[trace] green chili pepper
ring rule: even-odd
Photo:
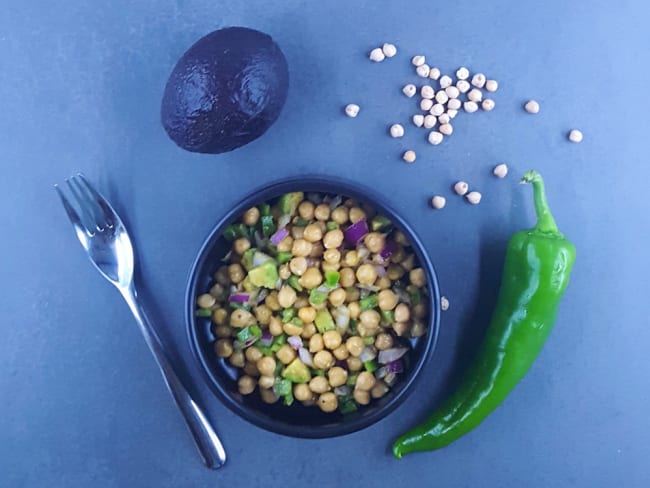
[[[332,221],[328,221],[326,224],[326,228],[328,232],[329,231],[334,230],[339,228],[339,224],[336,222]]]
[[[211,317],[212,313],[212,310],[210,309],[205,309],[201,308],[201,309],[196,310],[195,315],[199,317]]]
[[[361,299],[359,302],[361,310],[364,311],[372,309],[378,306],[378,299],[377,294],[371,294]]]
[[[559,304],[568,284],[575,257],[575,248],[558,229],[547,203],[542,178],[536,171],[528,171],[521,181],[533,185],[537,225],[532,229],[518,232],[511,239],[508,245],[498,301],[482,347],[457,390],[421,425],[403,435],[393,444],[393,453],[397,459],[408,453],[438,449],[450,444],[479,425],[506,397],[528,371],[540,352],[554,324]]]
[[[328,294],[325,292],[318,291],[317,289],[312,289],[309,296],[309,302],[314,305],[320,305],[324,303],[327,298]]]
[[[340,272],[332,270],[328,270],[326,271],[325,272],[325,283],[327,287],[332,288],[336,287],[338,284],[340,276]]]
[[[291,252],[285,251],[287,252],[278,252],[277,255],[277,260],[279,264],[283,264],[287,263],[291,260],[292,256]]]
[[[299,282],[300,278],[296,275],[291,275],[287,281],[287,284],[296,290],[296,291],[301,292],[303,289]]]
[[[275,231],[275,226],[273,222],[273,217],[270,215],[262,215],[260,218],[262,233],[266,237],[271,236]]]

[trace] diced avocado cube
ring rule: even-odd
[[[268,261],[252,269],[248,273],[248,278],[253,285],[270,289],[275,289],[279,277],[275,263],[271,261]]]
[[[387,229],[391,224],[390,220],[383,216],[379,215],[377,215],[372,219],[371,223],[371,227],[372,231],[376,231],[375,232]]]
[[[282,377],[294,383],[305,383],[309,382],[311,378],[311,374],[309,369],[299,358],[295,358],[282,372]]]
[[[336,327],[335,323],[331,315],[327,309],[323,309],[318,311],[316,316],[315,323],[317,329],[319,333],[323,333],[330,330],[334,330]]]
[[[284,214],[292,216],[294,215],[296,211],[298,206],[304,197],[304,192],[291,192],[281,196],[278,203],[280,211]]]

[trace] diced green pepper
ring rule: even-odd
[[[275,226],[273,222],[273,218],[270,214],[265,216],[261,216],[260,218],[262,233],[265,237],[271,236],[275,231]]]
[[[229,225],[223,232],[223,236],[226,240],[230,241],[234,241],[237,237],[237,233],[235,228],[233,225]]]
[[[298,317],[293,317],[290,322],[294,325],[298,326],[299,327],[303,327],[303,321]]]
[[[358,373],[356,373],[348,376],[348,378],[346,382],[346,385],[351,386],[355,386],[358,375]]]
[[[253,268],[253,259],[254,255],[257,250],[256,248],[251,248],[247,250],[246,250],[242,256],[241,263],[244,268],[248,271]]]
[[[291,307],[283,309],[282,314],[282,323],[286,323],[290,322],[295,315],[295,309]]]
[[[271,350],[273,349],[269,346],[262,346],[258,345],[257,348],[264,356],[271,356],[275,353]]]
[[[357,324],[358,324],[357,320],[353,319],[351,319],[349,323],[349,328],[350,332],[352,335],[356,335],[357,333]]]
[[[416,305],[420,304],[421,300],[420,293],[416,291],[410,294],[410,300],[412,305]]]
[[[326,228],[328,232],[329,231],[334,230],[339,228],[339,224],[336,222],[332,221],[328,221],[326,224]]]
[[[243,237],[247,237],[249,233],[248,234],[248,229],[246,225],[242,223],[237,223],[239,224],[233,224],[233,228],[235,232],[237,238]]]
[[[328,294],[325,292],[318,291],[317,289],[312,289],[310,293],[309,300],[310,303],[314,305],[322,305],[325,301],[327,298]]]
[[[195,315],[199,317],[211,317],[212,313],[212,311],[211,309],[207,309],[201,308],[197,310],[196,309]]]
[[[265,203],[265,204],[260,205],[259,209],[261,217],[262,216],[269,216],[271,213],[271,209],[270,205]]]
[[[251,327],[246,327],[242,329],[236,334],[236,339],[242,343],[245,343],[250,339],[253,337],[252,330],[251,332]]]
[[[300,217],[296,217],[294,221],[294,225],[297,227],[303,227],[307,226],[309,222],[306,220]]]
[[[287,339],[286,335],[282,334],[280,335],[275,337],[273,340],[271,347],[271,351],[275,353],[276,352],[285,344],[286,344]],[[280,366],[282,366],[281,362],[280,364],[279,362]]]
[[[377,294],[371,294],[359,300],[360,307],[362,311],[370,310],[378,306],[378,299]]]
[[[294,398],[292,393],[291,390],[286,396],[285,394],[283,398],[283,402],[286,406],[290,406],[293,404],[294,400]]]
[[[322,369],[313,369],[312,371],[314,375],[319,376],[325,376],[325,371]]]
[[[343,415],[348,414],[357,411],[358,407],[355,401],[349,397],[341,397],[339,401],[339,410]]]
[[[301,287],[299,280],[301,279],[296,275],[291,275],[287,281],[288,284],[297,291],[300,292],[303,290],[302,285]]]
[[[334,330],[336,327],[335,323],[330,313],[327,309],[322,309],[317,312],[315,320],[315,325],[320,334],[330,330]]]
[[[249,326],[251,335],[257,338],[258,338],[262,337],[262,331],[260,327],[258,325],[254,324],[254,325]]]
[[[293,216],[296,211],[298,206],[304,197],[304,192],[293,192],[282,195],[277,203],[282,214]]]
[[[375,372],[377,369],[377,363],[373,360],[369,360],[371,361],[365,361],[363,364],[365,370],[371,373]]]
[[[252,269],[248,273],[248,277],[253,285],[260,287],[263,287],[271,289],[275,289],[279,277],[275,263],[271,260],[265,262],[258,266]]]
[[[234,302],[230,302],[229,304],[231,308],[236,309],[244,310],[250,312],[251,310],[251,306],[246,304],[238,303]]]
[[[371,224],[371,229],[376,232],[385,230],[391,226],[391,221],[387,218],[381,215],[377,215],[372,219]]]
[[[389,325],[394,323],[394,312],[391,310],[382,310],[381,312],[381,316],[383,323]]]
[[[277,255],[277,260],[279,264],[284,264],[289,262],[292,258],[292,253],[288,251],[284,251],[282,252],[278,252]]]
[[[375,340],[375,338],[371,336],[370,336],[362,338],[365,345],[370,345],[374,344]]]
[[[326,270],[325,273],[325,283],[327,287],[332,288],[336,287],[338,284],[340,276],[340,272],[333,270]]]
[[[288,379],[284,379],[276,378],[273,388],[274,393],[278,396],[284,396],[288,394],[292,391],[292,382]]]

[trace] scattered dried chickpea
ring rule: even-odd
[[[485,84],[485,89],[489,92],[496,92],[498,89],[498,82],[495,80],[487,80]]]
[[[583,138],[583,134],[580,130],[574,129],[569,132],[568,137],[569,140],[574,143],[578,143],[582,142]]]
[[[429,78],[434,80],[438,80],[440,78],[441,74],[440,69],[436,67],[431,67],[430,69]]]
[[[449,123],[451,118],[448,113],[444,113],[438,117],[438,121],[441,125]]]
[[[457,79],[462,80],[466,80],[469,76],[469,70],[465,67],[461,67],[456,71],[456,75]]]
[[[465,112],[469,113],[473,113],[477,111],[478,109],[478,105],[476,102],[472,101],[467,101],[463,103],[463,108]]]
[[[486,76],[482,73],[477,73],[472,77],[471,84],[474,86],[478,88],[483,88],[486,82]]]
[[[487,98],[482,101],[481,106],[484,111],[491,111],[495,108],[495,104],[494,100]]]
[[[438,195],[437,195],[432,198],[431,203],[432,207],[435,209],[441,209],[445,207],[446,203],[446,198],[442,196]]]
[[[406,84],[402,89],[403,94],[410,98],[412,97],[416,94],[417,90],[416,86],[413,84]]]
[[[446,136],[450,136],[453,132],[453,126],[449,123],[444,123],[446,124],[441,124],[438,129],[438,131],[442,134]]]
[[[506,164],[502,163],[498,165],[493,169],[493,174],[499,178],[505,178],[505,177],[508,173],[508,168]]]
[[[441,310],[444,311],[448,310],[450,304],[448,299],[444,296],[442,296],[440,300],[441,300]]]
[[[458,110],[462,107],[462,103],[459,99],[455,98],[449,100],[447,104],[448,112],[452,110]]]
[[[394,57],[397,53],[397,49],[395,45],[390,43],[384,43],[382,47],[382,51],[385,56],[385,57],[390,58]]]
[[[345,112],[348,117],[353,118],[357,117],[358,113],[359,113],[360,109],[359,105],[355,104],[347,104],[345,108]]]
[[[446,91],[441,90],[436,93],[435,98],[436,102],[437,102],[441,104],[446,104],[449,99],[448,95],[447,95]]]
[[[448,97],[449,101],[456,99],[457,99],[460,94],[458,88],[452,85],[445,89],[445,92]]]
[[[424,116],[421,114],[415,114],[414,116],[413,114],[412,120],[413,124],[417,127],[422,127],[424,123]]]
[[[454,192],[461,196],[465,195],[468,192],[469,188],[469,184],[463,181],[458,181],[454,186]]]
[[[465,195],[465,196],[469,203],[476,205],[480,203],[482,197],[481,193],[480,193],[476,191],[472,191]]]
[[[430,68],[426,63],[416,67],[416,74],[421,77],[423,78],[427,78],[429,76],[430,72]]]
[[[447,75],[443,75],[439,80],[440,87],[443,89],[447,88],[447,87],[451,86],[452,82],[452,78]]]
[[[424,98],[420,102],[420,109],[423,111],[429,111],[432,107],[434,103],[433,100]],[[440,92],[443,93],[445,92]]]
[[[428,136],[428,142],[433,145],[437,145],[441,143],[442,142],[444,137],[443,134],[437,131],[431,131]]]
[[[540,108],[539,104],[537,101],[533,100],[529,100],[524,106],[525,111],[531,114],[536,114],[539,112]]]
[[[385,58],[386,57],[382,49],[380,48],[375,48],[370,51],[369,55],[369,59],[374,62],[382,62]]]
[[[437,117],[441,115],[445,112],[445,108],[443,104],[438,103],[431,107],[430,114]]]
[[[417,55],[413,57],[411,61],[413,65],[417,67],[423,65],[426,61],[426,60],[425,56],[421,55]]]
[[[434,98],[435,94],[435,90],[429,85],[423,85],[421,88],[420,93],[421,97],[425,99],[430,99]]]
[[[455,84],[458,89],[460,93],[465,93],[470,90],[471,86],[470,87],[470,83],[465,80],[460,80]]]
[[[467,95],[468,100],[472,101],[473,102],[480,102],[482,99],[482,93],[480,89],[475,88],[471,90],[470,90],[468,94]]]
[[[396,138],[400,138],[404,136],[404,129],[402,125],[398,124],[392,124],[390,128],[390,133],[391,137]]]

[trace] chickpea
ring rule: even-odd
[[[312,353],[316,353],[324,349],[324,343],[322,335],[318,333],[316,333],[310,338],[309,345],[309,351]]]
[[[326,204],[320,204],[315,208],[314,213],[314,217],[318,220],[322,221],[326,221],[329,219],[330,213],[330,209],[328,205]]]
[[[345,200],[344,205],[348,208],[350,208],[358,206],[358,204],[356,200],[352,198],[349,198]]]
[[[329,231],[324,235],[322,240],[323,244],[326,249],[330,249],[337,248],[342,245],[344,237],[343,232],[339,229],[336,229]]]
[[[232,264],[228,267],[229,279],[234,283],[240,283],[245,277],[245,273],[241,265],[237,263]]]
[[[359,300],[360,298],[360,290],[355,287],[351,287],[346,290],[346,298],[348,302],[354,302]]]
[[[307,269],[300,279],[300,283],[304,288],[310,289],[317,288],[322,282],[323,277],[320,271],[316,267],[312,267]]]
[[[327,231],[327,227],[326,222],[319,220],[315,222],[314,225],[317,225],[323,234]]]
[[[216,283],[211,288],[209,292],[212,296],[218,299],[224,296],[225,289],[224,288],[222,284]]]
[[[379,350],[385,350],[390,349],[393,345],[393,339],[391,335],[387,333],[381,333],[376,336],[374,346]]]
[[[240,238],[236,240],[235,240],[233,244],[233,248],[236,254],[240,255],[240,256],[244,254],[249,248],[250,250],[251,245],[250,241],[246,238]]]
[[[321,241],[319,241],[312,244],[312,252],[310,253],[310,257],[314,258],[318,258],[322,256],[323,255],[324,249],[323,245]]]
[[[227,338],[231,337],[231,335],[232,329],[229,327],[225,325],[217,325],[216,329],[215,330],[215,335],[220,338]]]
[[[360,318],[360,323],[372,327],[378,327],[381,319],[380,314],[376,310],[372,309],[370,310],[366,310],[361,313]]]
[[[350,314],[350,318],[355,320],[359,318],[361,311],[359,302],[354,301],[356,302],[350,302],[348,305],[348,310]]]
[[[212,321],[217,324],[219,325],[223,325],[227,322],[226,321],[228,315],[226,310],[222,308],[221,308],[214,310],[212,314]]]
[[[305,200],[299,204],[298,209],[298,213],[300,217],[308,221],[314,218],[314,206],[312,202]]]
[[[248,226],[252,226],[256,225],[259,219],[260,215],[258,208],[252,207],[244,212],[242,219],[244,224]]]
[[[426,283],[424,271],[422,268],[413,268],[409,273],[409,279],[412,284],[419,288],[423,287]]]
[[[327,373],[330,385],[335,388],[342,385],[346,383],[348,375],[346,370],[338,366],[334,366]]]
[[[253,392],[255,388],[255,380],[251,376],[245,375],[239,378],[238,383],[238,389],[241,394],[247,395]]]
[[[396,322],[407,322],[410,318],[410,310],[407,304],[401,303],[396,306],[394,313],[394,318]]]
[[[312,392],[307,384],[296,384],[293,388],[293,394],[295,399],[299,401],[306,401],[312,399]]]
[[[289,263],[289,268],[292,273],[298,276],[302,276],[307,268],[307,261],[305,257],[302,256],[298,257],[293,257]]]
[[[303,327],[290,322],[283,324],[283,332],[290,336],[298,336],[302,335]]]
[[[316,334],[317,330],[314,324],[312,323],[308,323],[303,326],[303,329],[301,334],[300,334],[302,338],[309,339],[315,334]]]
[[[346,292],[343,288],[338,288],[331,291],[328,296],[328,299],[332,306],[336,307],[340,306],[345,302],[346,298]]]
[[[414,255],[410,254],[412,255],[407,256],[401,263],[402,268],[407,271],[411,271],[414,267],[414,262],[415,260]]]
[[[396,243],[401,245],[404,246],[408,245],[408,240],[403,232],[402,232],[398,230],[393,233],[393,238]]]
[[[349,211],[349,219],[353,224],[357,222],[366,218],[366,215],[365,211],[358,207],[352,207]]]
[[[338,224],[341,225],[345,224],[348,220],[348,211],[347,207],[339,206],[334,209],[331,213],[331,219]]]
[[[323,272],[328,271],[338,271],[340,267],[340,263],[335,263],[323,262],[321,265],[321,270],[322,268]]]
[[[245,310],[241,309],[236,309],[231,313],[230,320],[230,325],[233,327],[242,328],[252,324],[253,322],[253,317],[251,313]]]
[[[409,328],[409,327],[408,323],[404,322],[395,322],[392,326],[394,331],[397,336],[403,336],[408,332]]]
[[[309,256],[312,250],[312,243],[304,239],[295,239],[292,246],[291,252],[293,256],[304,257]]]
[[[316,316],[316,310],[310,306],[306,306],[299,309],[297,313],[300,320],[305,324],[310,323],[314,321]]]
[[[344,264],[349,267],[356,267],[359,263],[360,260],[358,252],[355,250],[351,250],[347,252],[346,253],[344,257]]]
[[[345,288],[352,287],[355,283],[355,276],[354,272],[351,268],[345,267],[340,270],[340,274],[339,281],[340,285]]]
[[[396,264],[401,262],[405,259],[406,255],[404,250],[400,245],[395,252],[391,255],[390,260],[391,262]]]
[[[360,356],[365,346],[364,342],[362,338],[358,336],[353,336],[348,338],[345,345],[349,352],[352,356],[356,357]]]
[[[372,398],[378,399],[385,395],[385,394],[389,389],[387,385],[381,380],[377,380],[375,386],[372,388],[371,393]]]
[[[387,269],[387,271],[386,276],[391,280],[395,281],[401,279],[405,272],[404,268],[398,265],[391,264]]]
[[[340,333],[335,330],[331,330],[323,333],[323,340],[324,344],[327,349],[333,350],[340,346],[342,342],[342,338]]]
[[[267,389],[263,388],[259,390],[260,396],[263,402],[268,404],[272,404],[278,401],[278,397],[274,392],[272,388]]]
[[[271,311],[266,305],[262,304],[254,308],[254,312],[257,322],[261,325],[268,325],[270,321],[271,315]]]
[[[273,376],[268,376],[262,375],[258,380],[258,384],[260,388],[272,388],[275,382],[275,377]]]
[[[313,363],[316,368],[321,369],[327,370],[334,364],[334,360],[333,356],[329,351],[325,350],[321,350],[314,355],[313,359]]]
[[[232,353],[233,354],[229,357],[229,361],[232,366],[239,368],[243,368],[245,364],[245,359],[244,355],[242,351],[236,351]]]
[[[413,322],[410,332],[410,336],[414,338],[420,337],[424,335],[426,333],[426,329],[424,325],[420,320],[417,320]]]
[[[278,243],[277,247],[277,251],[280,252],[286,252],[291,251],[294,242],[294,238],[299,239],[296,237],[288,236]]]
[[[278,336],[282,334],[283,332],[283,325],[281,321],[278,317],[272,316],[269,323],[269,332],[274,336]]]
[[[340,262],[341,256],[341,252],[336,249],[328,249],[323,253],[323,258],[326,262],[330,263],[337,264]]]
[[[353,372],[355,372],[361,370],[363,366],[363,364],[359,358],[357,357],[349,357],[347,360],[347,365],[349,370]]]
[[[215,348],[215,352],[217,356],[223,358],[227,358],[231,356],[233,352],[233,347],[232,343],[230,339],[223,338],[216,341],[214,348]]]
[[[243,369],[244,373],[245,373],[250,376],[257,377],[259,376],[259,372],[257,370],[255,363],[251,362],[246,362]]]
[[[297,309],[303,308],[311,305],[309,303],[308,297],[304,295],[299,295],[294,303],[294,308]]]
[[[302,239],[304,236],[304,227],[296,226],[292,226],[291,231],[291,235],[293,239]]]
[[[260,374],[264,376],[273,376],[275,371],[276,366],[276,362],[274,358],[269,356],[263,356],[256,361],[256,366]]]
[[[217,282],[223,286],[228,286],[230,283],[230,279],[228,275],[228,266],[224,265],[219,268],[215,274],[214,277]]]
[[[205,293],[199,296],[196,301],[197,305],[201,308],[208,309],[212,307],[216,304],[216,300],[215,297],[210,294]]]
[[[281,307],[278,301],[278,295],[277,291],[274,290],[267,296],[264,303],[271,311],[278,311],[282,308]]]
[[[304,228],[303,238],[308,241],[313,243],[322,239],[323,235],[322,230],[320,226],[316,224],[309,224]]]
[[[326,378],[322,376],[315,376],[310,380],[308,384],[311,391],[315,393],[323,393],[329,391],[331,388]]]
[[[335,411],[338,407],[338,401],[337,396],[331,392],[327,392],[320,395],[317,402],[319,407],[322,411],[327,413]]]
[[[427,308],[425,303],[420,303],[414,306],[413,306],[412,310],[414,317],[421,319],[425,317],[427,312]]]
[[[378,295],[378,305],[380,309],[386,311],[394,309],[397,305],[398,301],[398,297],[393,291],[388,289],[383,289],[385,290],[380,291]]]
[[[358,388],[355,388],[353,392],[353,397],[356,402],[361,405],[366,405],[370,403],[370,395],[368,391],[362,390]]]
[[[372,285],[375,281],[377,277],[377,272],[374,266],[370,264],[363,264],[356,270],[356,276],[359,283],[367,285]]]
[[[285,344],[276,352],[276,356],[282,363],[286,365],[293,361],[296,357],[296,353],[290,345]]]
[[[364,238],[364,243],[368,249],[372,253],[379,253],[384,248],[385,244],[385,239],[384,235],[377,232],[369,232]]]
[[[245,356],[247,360],[253,363],[255,363],[260,359],[264,356],[263,355],[261,351],[256,347],[254,346],[250,346],[252,347],[248,347],[245,351]]]
[[[344,360],[348,358],[349,356],[349,352],[345,344],[342,344],[335,348],[332,352],[334,356],[337,360]]]
[[[376,380],[373,374],[367,371],[362,371],[358,376],[355,385],[355,389],[357,389],[365,391],[369,391],[375,386]]]
[[[278,291],[278,302],[282,308],[288,308],[292,306],[295,302],[297,297],[296,291],[290,286],[285,285]]]
[[[383,277],[378,277],[378,278],[375,283],[375,287],[376,286],[381,290],[386,290],[390,288],[392,284],[391,280],[386,276],[381,276]]]

